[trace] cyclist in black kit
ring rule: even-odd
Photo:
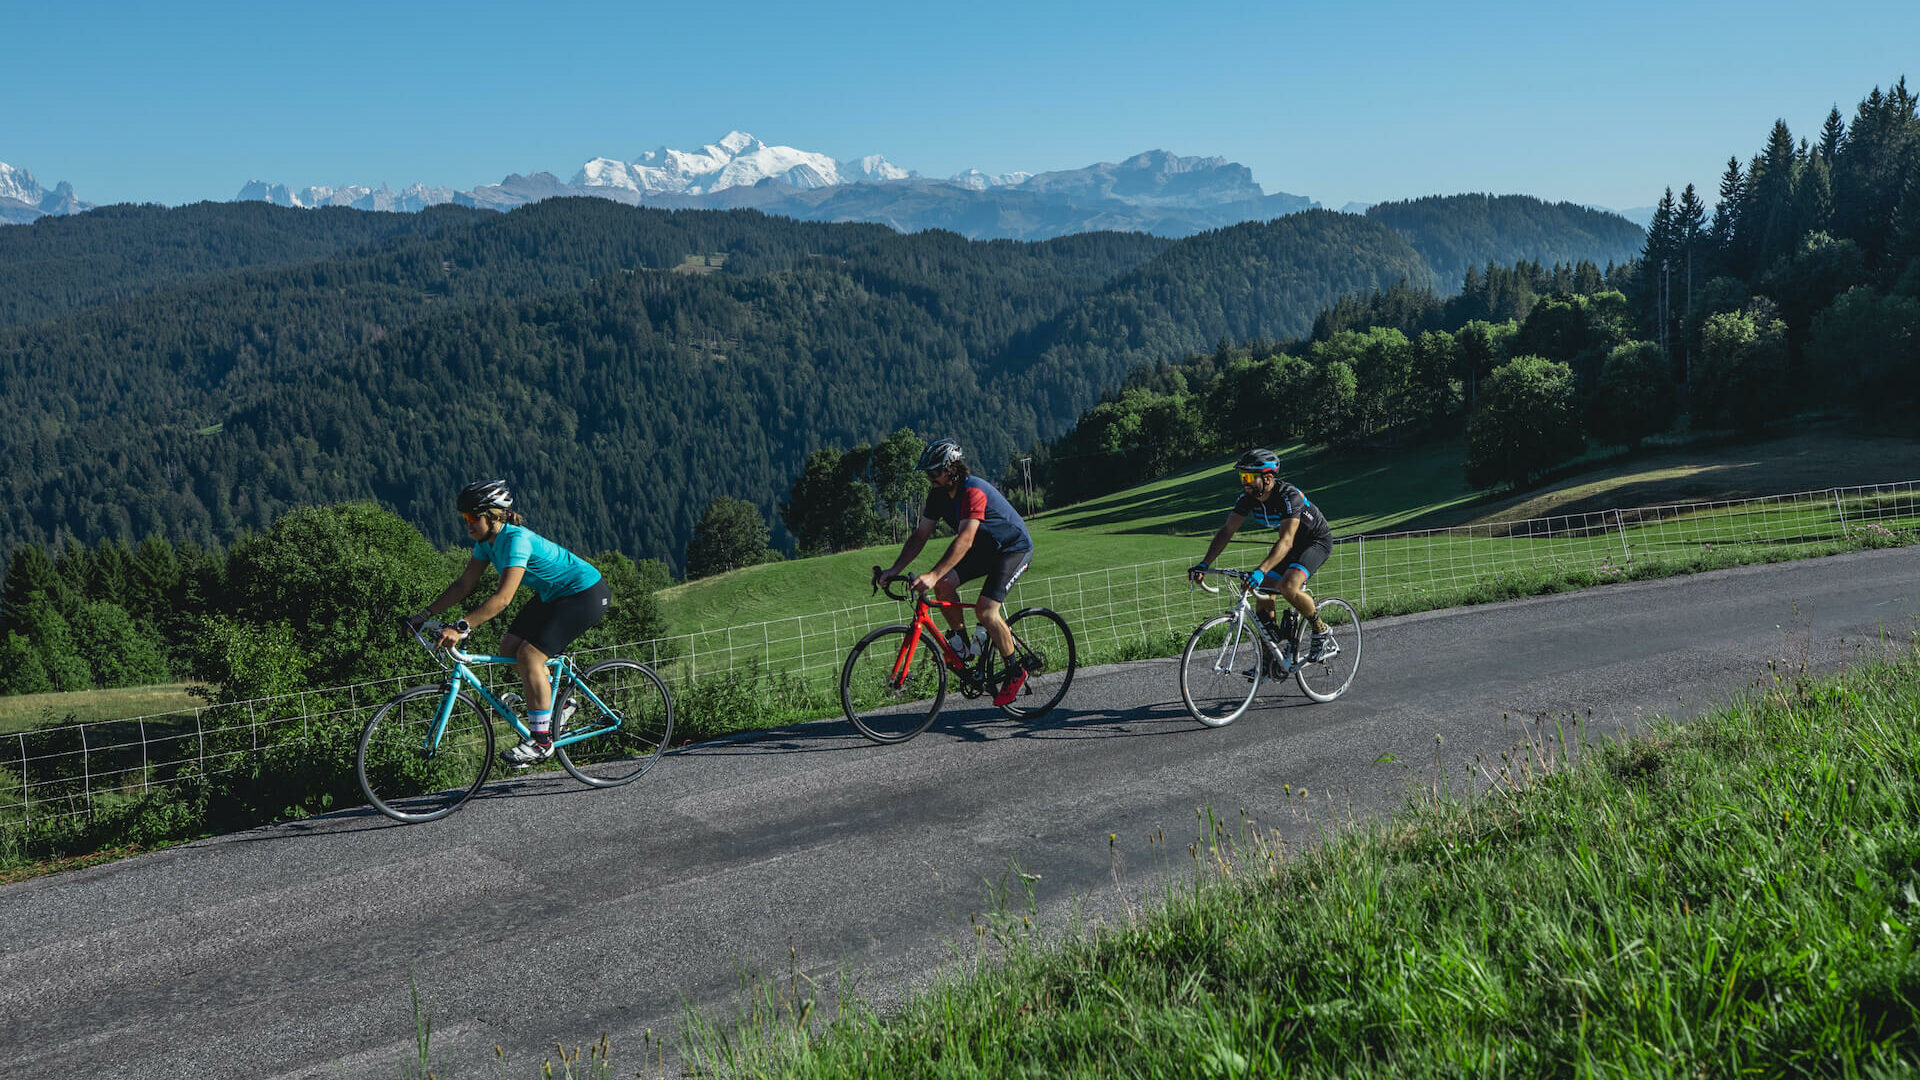
[[[1196,583],[1247,519],[1275,528],[1279,534],[1270,552],[1251,573],[1249,584],[1256,589],[1276,589],[1300,615],[1310,621],[1313,631],[1310,650],[1304,661],[1316,663],[1339,653],[1325,621],[1319,617],[1313,598],[1305,591],[1306,581],[1329,557],[1333,536],[1325,517],[1298,488],[1278,479],[1279,457],[1265,448],[1249,449],[1235,465],[1244,492],[1211,542],[1204,559],[1188,572]],[[1270,592],[1256,593],[1256,606],[1271,635],[1279,637],[1274,621],[1275,603]]]
[[[950,547],[932,569],[913,578],[910,587],[917,592],[931,588],[941,600],[958,601],[958,585],[974,578],[986,578],[974,606],[978,623],[1005,661],[1006,679],[992,701],[1001,707],[1015,701],[1029,674],[1015,656],[1014,640],[1000,609],[1016,579],[1029,567],[1034,544],[1020,515],[992,484],[972,476],[959,445],[952,439],[939,439],[927,446],[915,468],[928,474],[932,489],[918,522],[891,568],[873,567],[874,585],[893,579],[919,554],[938,522],[944,519],[956,532]],[[971,654],[962,608],[946,607],[941,613],[950,626],[949,641],[963,656]]]

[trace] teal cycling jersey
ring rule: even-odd
[[[573,595],[597,584],[603,576],[591,564],[549,540],[522,526],[504,524],[494,538],[475,545],[472,558],[489,562],[501,573],[515,566],[524,568],[524,580],[532,585],[539,599],[545,601]]]

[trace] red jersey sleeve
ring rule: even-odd
[[[969,487],[962,491],[959,500],[959,520],[986,521],[988,501],[984,491]]]

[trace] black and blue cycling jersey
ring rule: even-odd
[[[1235,504],[1232,512],[1259,524],[1279,531],[1289,519],[1298,519],[1299,523],[1296,541],[1321,537],[1331,540],[1331,528],[1321,511],[1296,487],[1283,481],[1276,483],[1274,490],[1264,502],[1249,493],[1243,493]]]

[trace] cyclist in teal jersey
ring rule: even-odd
[[[469,535],[476,543],[470,561],[458,579],[411,621],[415,626],[454,605],[473,590],[490,564],[499,572],[499,588],[480,605],[441,631],[440,646],[456,646],[471,630],[504,612],[523,582],[533,587],[537,598],[522,609],[501,639],[501,653],[514,658],[522,683],[531,737],[500,754],[509,765],[525,767],[553,755],[553,691],[545,663],[607,615],[611,591],[600,573],[590,563],[524,527],[522,517],[512,509],[512,495],[503,480],[470,483],[459,493],[458,506]]]

